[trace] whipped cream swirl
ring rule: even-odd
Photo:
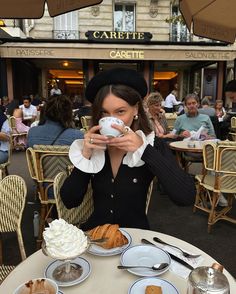
[[[50,223],[48,228],[45,228],[45,231],[43,233],[44,241],[45,239],[46,248],[50,256],[56,259],[69,259],[77,256],[83,253],[86,249],[88,245],[88,241],[83,231],[79,229],[75,226],[71,224],[68,224],[65,220],[61,219],[56,219]]]

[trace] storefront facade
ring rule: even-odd
[[[176,82],[179,86],[180,98],[184,97],[188,92],[192,92],[196,87],[200,88],[199,96],[203,97],[207,95],[214,100],[222,97],[224,85],[229,76],[234,78],[234,62],[236,53],[234,45],[228,45],[212,42],[194,37],[188,42],[189,35],[182,24],[170,24],[165,20],[177,11],[178,6],[169,0],[149,1],[119,1],[104,0],[100,5],[84,9],[51,19],[46,11],[44,17],[39,20],[25,20],[23,29],[28,39],[20,39],[4,40],[0,46],[1,76],[5,76],[0,89],[0,96],[7,94],[10,98],[21,99],[22,94],[37,93],[47,98],[52,83],[58,82],[64,93],[70,95],[75,93],[84,97],[84,88],[91,77],[97,72],[113,66],[122,66],[131,67],[143,73],[148,83],[150,91],[160,91],[164,98],[173,88]],[[12,26],[9,20],[8,25]]]

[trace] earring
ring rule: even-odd
[[[139,117],[138,114],[136,114],[133,119],[136,120],[138,120]]]

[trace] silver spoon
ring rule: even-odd
[[[183,256],[187,258],[196,258],[200,256],[200,254],[191,254],[182,250],[181,248],[174,245],[168,243],[164,241],[157,237],[155,237],[152,239],[156,242],[166,245],[170,246],[177,249],[182,252]]]
[[[127,265],[120,265],[116,267],[119,269],[124,269],[139,268],[145,268],[155,270],[161,270],[165,268],[170,264],[166,263],[162,263],[160,264],[156,264],[152,266],[148,266],[136,265],[131,265],[125,266]]]

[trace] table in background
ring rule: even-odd
[[[180,166],[183,167],[182,164],[182,154],[183,152],[194,153],[201,155],[203,151],[203,145],[208,141],[191,141],[186,140],[182,141],[179,141],[171,142],[169,145],[171,149],[176,151],[176,158]],[[189,143],[191,143],[193,147],[189,147]]]
[[[80,284],[69,287],[60,287],[64,294],[75,294],[102,293],[106,294],[110,293],[115,294],[127,294],[129,288],[133,282],[141,277],[136,276],[124,270],[118,270],[116,266],[120,264],[120,255],[107,257],[95,256],[88,253],[81,255],[84,257],[90,262],[92,270],[90,276]],[[30,256],[24,261],[16,267],[0,286],[0,292],[5,294],[12,293],[17,286],[22,283],[33,278],[39,278],[44,276],[44,271],[48,264],[54,260],[44,255],[41,250],[40,250]],[[204,260],[201,265],[208,266],[217,261],[196,247],[186,242],[171,236],[148,230],[134,229],[126,229],[132,237],[132,245],[140,243],[141,238],[145,238],[151,241],[154,236],[160,237],[162,239],[177,246],[179,246],[188,251],[203,255]],[[187,280],[178,276],[174,272],[168,271],[159,277],[172,283],[178,290],[180,294],[185,294],[187,290]],[[225,270],[224,272],[228,279],[229,280],[231,293],[236,293],[236,286],[234,278]]]

